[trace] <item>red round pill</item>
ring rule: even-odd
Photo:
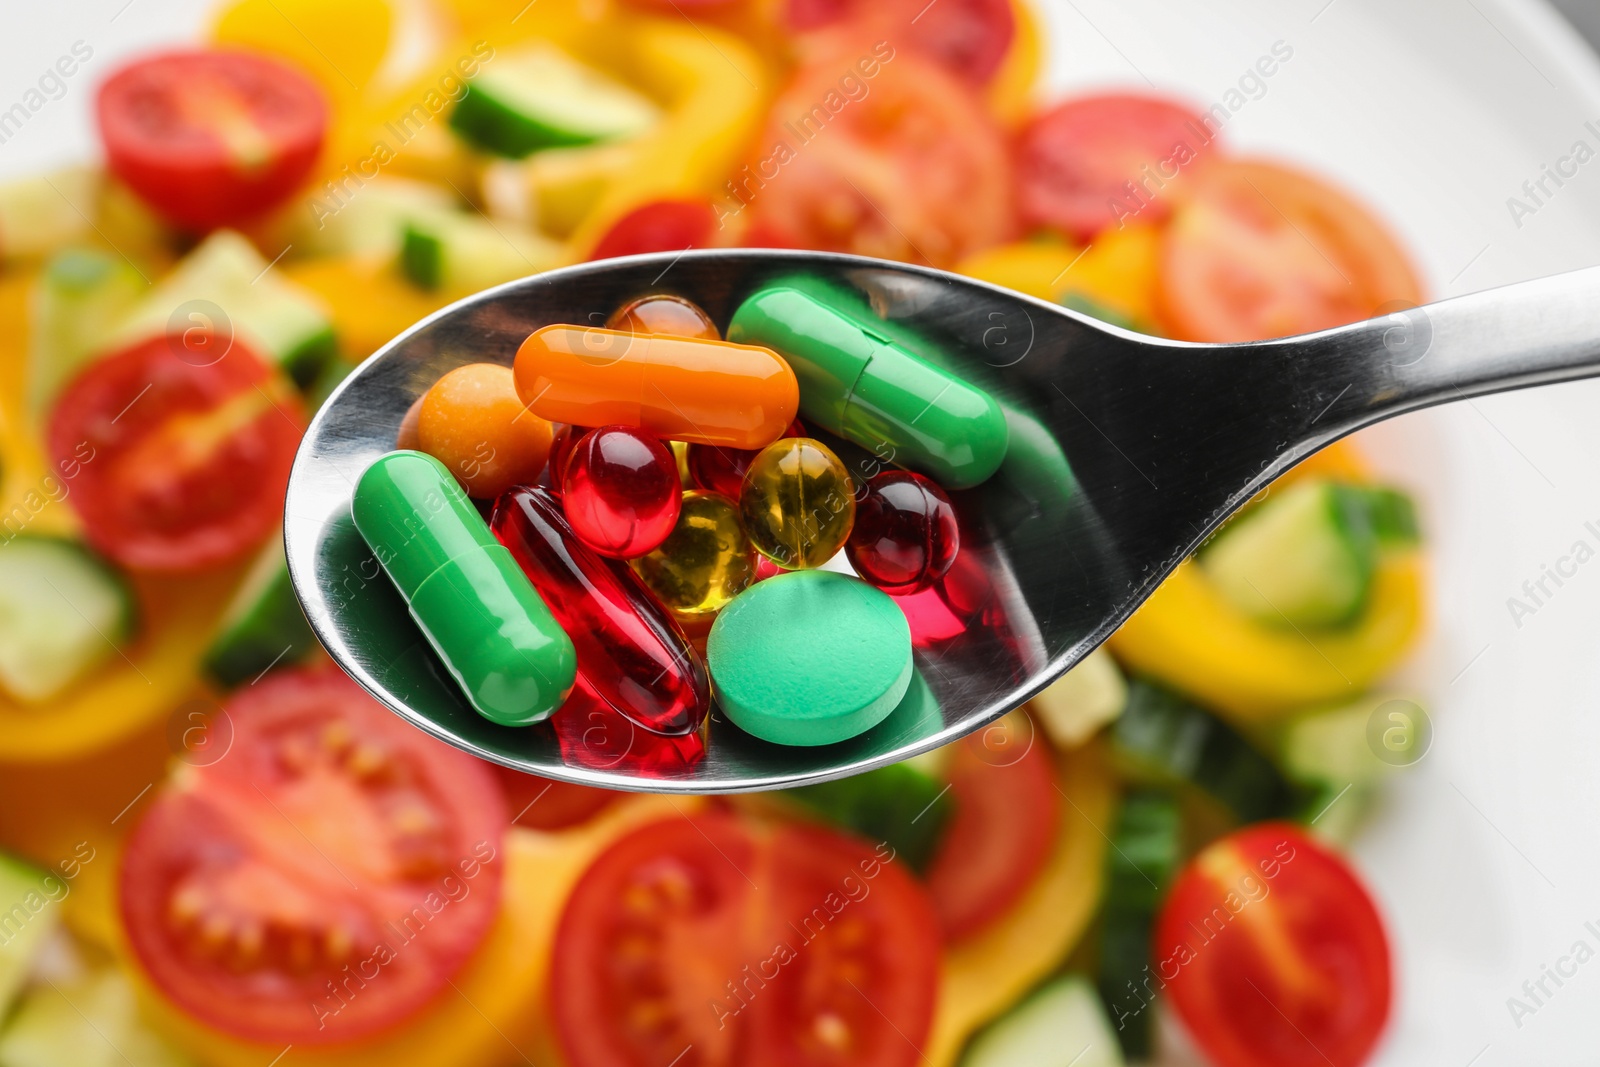
[[[688,446],[687,464],[691,479],[698,488],[722,494],[737,503],[740,497],[745,474],[759,450],[744,450],[693,443]],[[797,418],[791,422],[782,436],[789,438],[804,437],[808,434]]]
[[[675,456],[665,444],[633,427],[605,426],[586,433],[575,442],[562,475],[562,500],[567,519],[577,537],[601,555],[622,559],[638,558],[659,546],[673,530],[680,512],[682,488]]]
[[[928,588],[948,571],[959,550],[959,528],[954,507],[943,490],[929,478],[907,471],[894,470],[881,473],[868,480],[864,496],[857,504],[855,524],[845,548],[849,561],[861,577],[891,595],[911,594]]]

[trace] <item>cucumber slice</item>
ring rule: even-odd
[[[1201,552],[1199,561],[1209,579],[1230,602],[1261,623],[1283,627],[1330,627],[1348,623],[1365,605],[1377,559],[1377,541],[1364,497],[1358,491],[1323,480],[1297,483],[1245,515]]]
[[[1029,702],[1034,716],[1057,747],[1067,749],[1078,747],[1104,726],[1121,714],[1127,699],[1127,684],[1112,657],[1103,648],[1096,650]]]
[[[38,702],[56,695],[111,654],[133,631],[134,599],[130,588],[117,572],[81,544],[63,539],[22,534],[0,544],[0,687],[20,701]]]
[[[560,261],[560,245],[514,224],[492,222],[482,216],[450,211],[413,212],[405,221],[399,257],[400,271],[414,284],[423,289],[469,293],[550,269]]]
[[[1375,785],[1395,769],[1375,755],[1369,745],[1367,735],[1369,721],[1378,707],[1395,699],[1392,694],[1370,695],[1349,705],[1299,715],[1284,726],[1280,738],[1281,762],[1287,775],[1293,780],[1309,784],[1329,785],[1339,789],[1348,784],[1359,786]]]
[[[309,218],[293,239],[294,256],[346,256],[388,259],[398,254],[406,219],[416,212],[450,211],[456,199],[445,187],[431,183],[382,176],[353,191],[341,204],[328,197],[315,197]]]
[[[953,807],[946,783],[905,762],[854,776],[783,791],[783,795],[831,823],[853,831],[872,842],[888,842],[900,859],[921,873],[934,854]]]
[[[222,325],[209,321],[220,312],[241,339],[284,370],[300,386],[310,383],[336,347],[330,314],[314,296],[277,276],[250,242],[234,231],[218,230],[189,253],[116,327],[109,348],[115,349],[169,329],[208,325],[222,332]]]
[[[1350,487],[1350,491],[1357,494],[1367,512],[1371,528],[1381,548],[1408,548],[1417,546],[1421,542],[1420,528],[1414,502],[1406,492],[1389,487],[1377,486]]]
[[[1226,723],[1183,698],[1142,678],[1130,683],[1127,706],[1110,732],[1114,759],[1129,778],[1142,784],[1194,790],[1221,805],[1240,822],[1249,823],[1288,815],[1300,798],[1275,765]]]
[[[518,159],[540,149],[616,140],[640,134],[658,122],[659,108],[647,98],[611,78],[580,63],[553,46],[538,44],[508,54],[477,77],[451,114],[450,127],[480,149]]]
[[[108,968],[73,981],[57,981],[42,985],[29,992],[0,1036],[0,1067],[188,1067],[192,1062],[140,1018],[135,992],[122,974]]]
[[[41,423],[58,393],[99,348],[112,325],[132,307],[146,288],[145,280],[118,254],[89,249],[69,249],[54,256],[43,269],[33,299],[33,329],[29,349],[28,395],[29,412],[35,421]]]
[[[86,168],[75,168],[48,175],[36,176],[0,183],[0,259],[15,260],[46,256],[92,234],[89,220],[93,214],[101,177],[94,171]]]
[[[1036,991],[975,1037],[960,1060],[960,1067],[1121,1067],[1125,1063],[1099,998],[1087,980],[1078,975],[1059,978]]]
[[[1112,832],[1113,849],[1107,853],[1107,878],[1098,981],[1099,988],[1123,1050],[1130,1059],[1140,1060],[1150,1058],[1154,1015],[1148,1003],[1155,990],[1149,967],[1151,935],[1159,910],[1182,857],[1181,844],[1182,820],[1177,801],[1163,790],[1135,789],[1125,797]]]
[[[284,554],[280,530],[261,551],[240,586],[223,617],[217,634],[201,663],[207,675],[223,689],[231,688],[253,680],[274,667],[293,663],[317,643],[294,594]]]
[[[12,1002],[28,977],[39,954],[61,920],[61,909],[56,905],[64,888],[63,882],[19,859],[0,852],[0,1018],[4,1018]]]

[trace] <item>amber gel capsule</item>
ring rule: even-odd
[[[350,509],[356,527],[407,602],[412,616],[474,708],[489,721],[513,727],[540,721],[559,708],[574,685],[577,663],[573,645],[508,550],[496,540],[460,485],[437,459],[416,451],[394,451],[380,458],[360,476]]]
[[[514,365],[517,393],[534,414],[548,420],[587,426],[621,425],[637,427],[658,438],[750,450],[764,447],[782,435],[799,406],[799,386],[787,362],[770,349],[706,339],[642,334],[572,325],[550,325],[531,334],[520,347]]]

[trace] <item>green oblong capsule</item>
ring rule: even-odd
[[[790,362],[800,385],[800,412],[807,420],[872,451],[881,458],[923,472],[948,489],[963,489],[983,483],[1000,467],[1008,447],[1008,429],[1003,410],[989,394],[915,354],[849,307],[847,299],[829,300],[817,285],[782,282],[758,290],[740,304],[728,327],[727,340],[771,348]]]
[[[506,726],[526,725],[546,718],[563,704],[576,679],[575,648],[507,549],[498,542],[458,482],[436,458],[413,450],[387,453],[366,469],[356,485],[351,510],[354,524],[408,604],[411,615],[477,712],[488,720]]]

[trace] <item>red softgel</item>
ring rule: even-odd
[[[722,494],[737,503],[740,498],[745,474],[760,450],[744,450],[700,444],[689,444],[687,460],[690,477],[698,488]],[[808,436],[799,420],[793,420],[782,435],[788,439]]]
[[[855,523],[846,545],[847,557],[859,576],[891,595],[909,595],[929,588],[949,570],[959,550],[960,539],[956,511],[944,491],[931,480],[909,471],[883,471],[868,481],[864,494],[857,504]]]
[[[580,677],[605,702],[639,726],[658,733],[680,735],[698,730],[710,706],[710,689],[706,669],[683,632],[627,567],[603,559],[575,537],[555,498],[543,487],[518,487],[498,499],[490,525],[496,537],[509,550],[575,646]]]
[[[561,477],[563,508],[573,531],[589,548],[611,558],[628,559],[643,556],[660,545],[672,531],[679,517],[682,495],[680,475],[672,452],[660,441],[629,426],[605,426],[586,433],[574,443]]]

